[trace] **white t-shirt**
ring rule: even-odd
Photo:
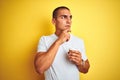
[[[87,60],[87,58],[85,54],[85,51],[84,44],[83,40],[76,37],[71,34],[70,36],[70,40],[67,42],[63,42],[65,43],[61,44],[58,50],[54,60],[51,66],[48,70],[45,71],[45,80],[79,80],[79,71],[76,65],[69,61],[67,57],[67,52],[68,54],[69,49],[73,49],[78,50],[81,52],[82,58],[83,60]],[[40,40],[38,45],[38,49],[37,52],[46,52],[55,41],[58,37],[54,34],[53,34],[49,36],[42,36]]]

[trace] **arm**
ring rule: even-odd
[[[68,57],[70,61],[74,63],[77,67],[79,71],[83,73],[87,73],[89,69],[90,65],[88,59],[85,61],[82,60],[81,53],[78,51],[74,50],[70,50],[69,53]]]
[[[78,68],[80,72],[85,73],[87,73],[90,67],[90,65],[88,59],[85,61],[82,60],[79,65],[77,65]]]
[[[53,62],[55,57],[60,45],[66,41],[69,40],[70,36],[68,32],[66,31],[68,30],[64,31],[58,36],[58,38],[51,46],[48,50],[47,52],[38,52],[35,58],[34,63],[36,70],[39,74],[45,73],[43,72],[45,71],[51,66]]]
[[[48,50],[47,52],[38,52],[35,58],[35,65],[36,71],[40,74],[41,74],[50,67],[54,59],[58,49],[60,45],[59,41],[57,39]]]

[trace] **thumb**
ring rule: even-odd
[[[62,32],[71,32],[71,30],[69,29],[67,29]]]

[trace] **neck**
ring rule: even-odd
[[[56,36],[60,36],[60,35],[62,31],[55,31]]]
[[[56,30],[55,32],[56,36],[58,36],[59,37],[62,32],[62,30]],[[70,32],[71,32],[71,30],[67,31]]]

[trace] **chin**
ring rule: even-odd
[[[69,27],[67,27],[65,28],[70,30],[72,28]]]

